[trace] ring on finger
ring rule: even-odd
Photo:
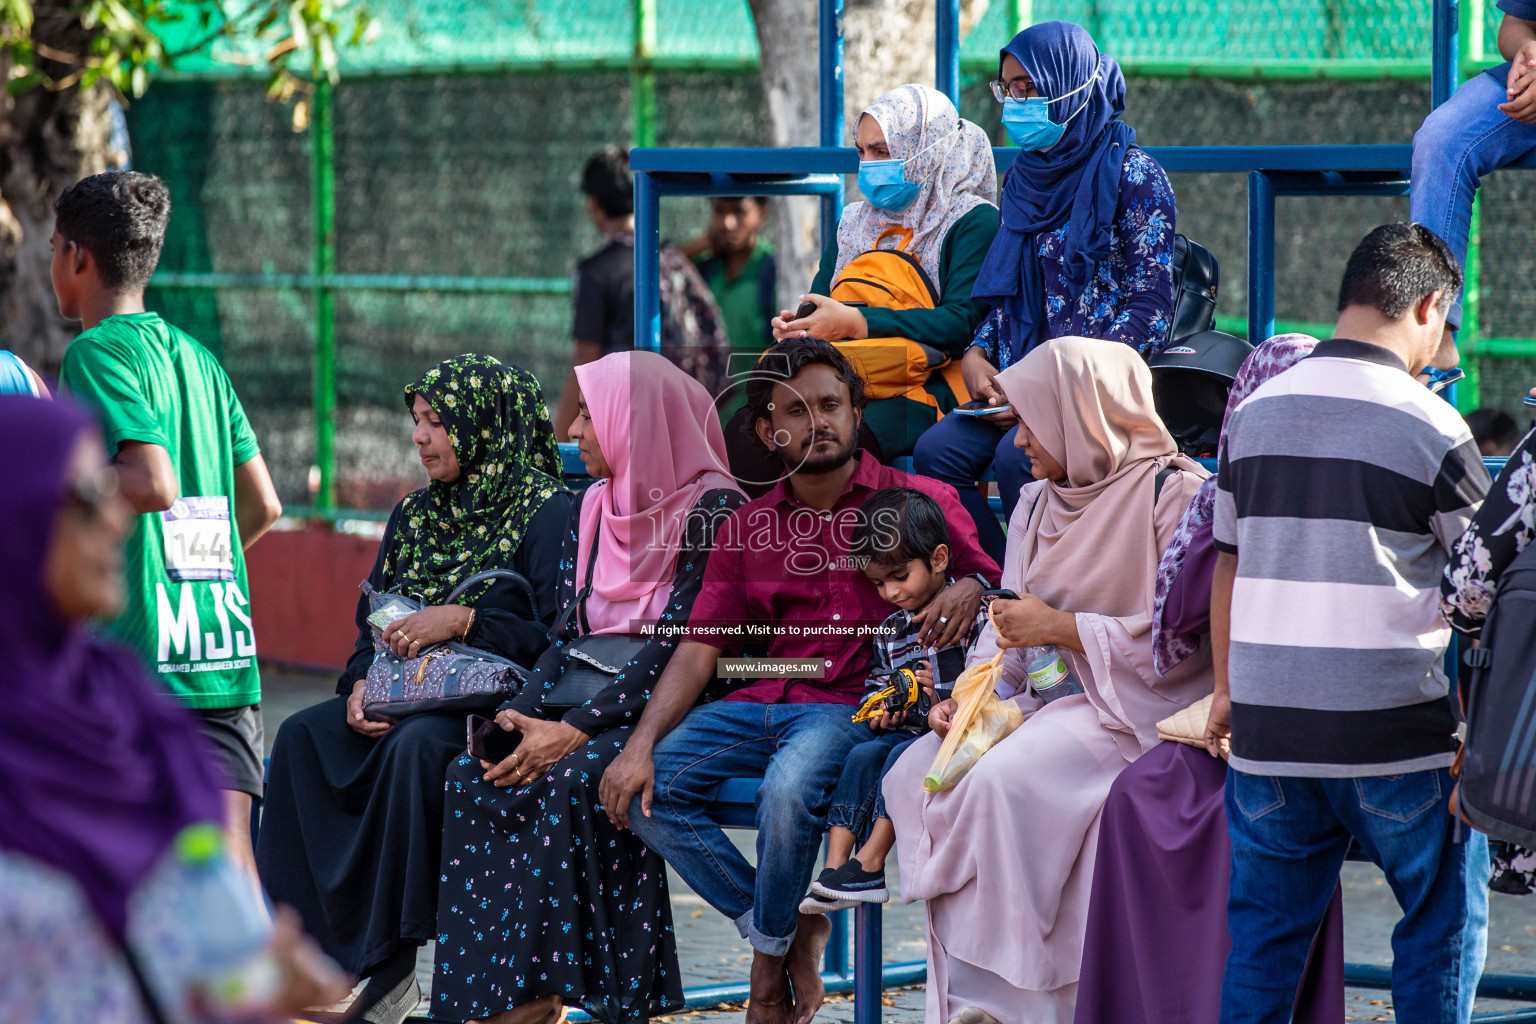
[[[943,625],[947,625],[949,621],[948,617],[941,615],[938,619],[939,624]]]

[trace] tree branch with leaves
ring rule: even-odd
[[[53,306],[48,267],[53,199],[67,184],[110,167],[111,107],[142,96],[157,75],[175,71],[179,59],[213,50],[223,41],[231,64],[265,66],[269,99],[292,104],[295,131],[307,127],[313,82],[338,79],[338,49],[369,37],[372,20],[364,5],[337,0],[0,0],[0,80],[5,83],[0,121],[0,347],[10,347],[36,365],[56,369],[72,331]]]

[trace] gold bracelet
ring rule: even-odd
[[[475,615],[475,608],[469,607],[469,619],[460,636],[462,640],[467,637],[473,626]]]

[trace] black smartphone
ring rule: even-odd
[[[478,715],[469,715],[467,719],[468,735],[468,749],[471,756],[494,765],[504,760],[514,752],[523,737],[521,732],[503,730],[494,720]]]
[[[815,313],[818,308],[814,302],[807,301],[801,303],[797,309],[794,319],[802,319]]]

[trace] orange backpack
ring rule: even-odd
[[[910,229],[892,226],[877,238],[876,247],[850,260],[832,287],[830,297],[845,304],[892,309],[936,308],[939,300],[938,291],[918,260],[905,250],[913,235]],[[961,403],[970,397],[961,377],[959,365],[939,351],[908,338],[882,337],[839,341],[835,343],[865,378],[867,396],[872,400],[902,397],[933,407],[937,418],[940,403],[925,388],[933,372],[939,372]],[[896,248],[879,249],[880,242],[890,236],[901,236]]]

